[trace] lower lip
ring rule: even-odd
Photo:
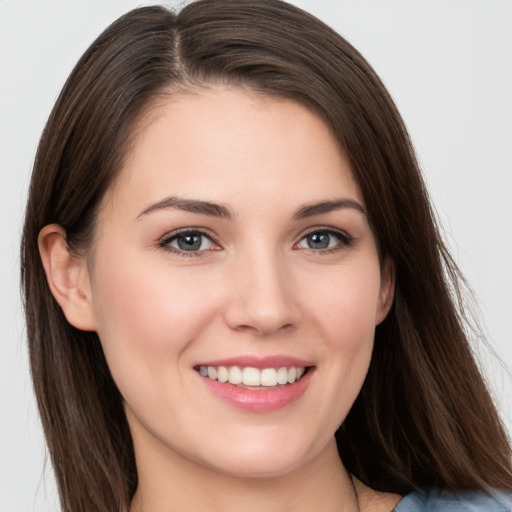
[[[198,374],[210,391],[219,398],[237,408],[248,411],[257,412],[267,412],[281,409],[291,404],[299,399],[306,391],[310,383],[312,374],[314,373],[313,368],[308,368],[308,370],[297,382],[270,389],[249,389],[243,388],[227,383],[221,383]]]

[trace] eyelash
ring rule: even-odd
[[[329,227],[315,227],[301,236],[298,242],[297,241],[292,247],[297,250],[304,250],[316,255],[322,255],[331,254],[351,246],[354,239],[342,231]],[[202,228],[184,228],[165,236],[157,242],[157,246],[173,254],[184,257],[204,257],[213,251],[218,250],[212,248],[194,251],[181,250],[173,247],[170,244],[181,236],[190,235],[188,236],[197,235],[208,238],[214,246],[221,247],[217,240],[210,231],[205,230]],[[316,234],[325,234],[333,236],[340,241],[332,247],[323,249],[301,248],[297,246],[309,236]]]
[[[190,235],[197,235],[208,238],[214,246],[220,246],[211,232],[202,228],[184,228],[167,235],[158,241],[157,245],[163,249],[173,254],[184,257],[204,257],[210,252],[217,249],[210,249],[194,251],[187,251],[178,249],[171,246],[170,243],[182,236]]]
[[[298,242],[294,245],[294,249],[301,242],[309,236],[316,234],[326,234],[330,236],[333,236],[339,240],[339,243],[329,248],[322,249],[302,248],[302,250],[305,250],[316,255],[326,255],[334,253],[347,248],[353,244],[354,240],[353,238],[343,231],[329,227],[320,227],[322,226],[314,228],[302,235]]]

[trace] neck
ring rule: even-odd
[[[357,495],[350,476],[340,461],[334,438],[322,452],[302,466],[286,474],[269,477],[241,477],[227,474],[202,466],[175,454],[171,457],[160,457],[159,461],[138,458],[139,486],[132,502],[131,512],[150,512],[194,510],[194,511],[229,512],[243,510],[247,512],[254,512],[264,510],[270,512],[303,512],[320,509],[324,512],[356,512],[358,508]]]

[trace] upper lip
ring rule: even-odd
[[[265,357],[249,355],[244,355],[209,361],[199,362],[196,366],[202,365],[216,367],[222,366],[227,367],[233,366],[246,367],[251,367],[260,369],[269,368],[292,367],[305,367],[314,366],[312,362],[295,357],[284,355],[265,356]]]

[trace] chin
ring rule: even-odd
[[[222,463],[210,467],[218,472],[231,477],[261,479],[281,477],[291,473],[301,467],[305,462],[295,458],[292,460],[281,458],[281,460],[269,462],[268,460],[241,460],[238,456],[236,460],[227,460]]]
[[[276,478],[293,472],[306,464],[322,451],[321,447],[313,446],[307,442],[301,442],[288,439],[277,442],[271,442],[261,439],[249,443],[237,444],[229,442],[229,449],[221,452],[210,450],[204,453],[203,463],[221,473],[232,476],[246,478]]]

